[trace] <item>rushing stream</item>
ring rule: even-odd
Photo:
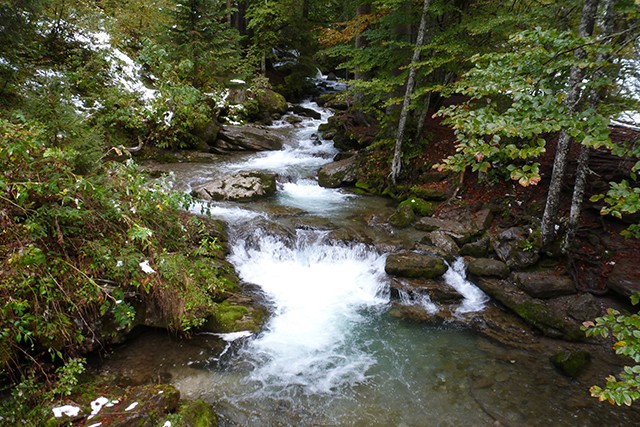
[[[211,208],[212,214],[228,222],[232,248],[231,259],[243,281],[259,286],[270,306],[271,315],[261,334],[240,333],[218,336],[208,333],[189,341],[176,342],[164,334],[150,332],[120,351],[117,357],[106,363],[105,369],[148,371],[171,381],[185,397],[205,399],[218,409],[222,426],[567,426],[632,425],[637,413],[617,412],[588,397],[588,386],[559,375],[543,355],[503,347],[462,327],[433,326],[405,320],[393,315],[388,278],[384,271],[385,249],[404,237],[375,220],[376,214],[386,218],[389,208],[383,200],[318,187],[313,176],[336,152],[331,142],[320,142],[313,136],[319,124],[331,114],[311,102],[304,105],[322,112],[322,120],[305,119],[297,129],[281,122],[275,126],[291,129],[291,142],[282,151],[243,155],[216,165],[190,165],[189,173],[183,175],[187,189],[215,173],[245,170],[269,170],[284,178],[273,201],[247,204],[218,203]],[[444,278],[465,297],[453,315],[470,316],[484,309],[488,298],[464,277],[464,265],[458,259]],[[331,238],[332,230],[351,226],[367,212],[369,216],[360,231],[373,244],[343,243]],[[405,301],[433,312],[439,308],[427,298],[421,301]],[[267,226],[275,221],[291,233],[273,233]],[[272,215],[274,207],[292,209],[296,215]],[[383,233],[386,244],[376,244]]]

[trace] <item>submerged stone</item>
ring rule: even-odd
[[[576,378],[589,367],[591,360],[591,354],[588,352],[583,350],[575,351],[570,351],[567,350],[556,353],[551,357],[551,361],[556,368],[566,375],[572,378]]]

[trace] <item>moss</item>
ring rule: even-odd
[[[257,332],[260,328],[265,317],[265,311],[262,307],[254,306],[248,306],[232,303],[228,299],[216,305],[215,313],[206,326],[208,330],[225,333],[246,330]]]
[[[572,378],[576,378],[587,369],[591,361],[591,356],[589,352],[582,350],[580,351],[562,351],[555,354],[551,357],[551,361],[556,368],[566,375]]]
[[[416,218],[415,214],[411,206],[407,205],[401,206],[389,217],[388,222],[394,226],[400,228],[408,227]]]
[[[432,216],[435,211],[435,207],[434,203],[426,201],[424,199],[414,196],[412,196],[400,203],[400,207],[407,205],[411,207],[413,211],[416,215],[425,216]]]
[[[511,308],[526,322],[542,331],[544,335],[554,338],[561,338],[570,341],[585,341],[585,336],[577,324],[572,324],[549,310],[544,304],[536,302],[525,302],[527,303],[514,304]]]
[[[203,400],[187,401],[181,406],[178,413],[180,420],[174,424],[177,427],[214,427],[218,426],[218,418],[213,408]]]

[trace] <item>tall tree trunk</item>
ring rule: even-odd
[[[546,203],[541,225],[542,248],[547,247],[555,239],[556,223],[559,209],[561,188],[564,178],[569,148],[571,140],[568,130],[564,129],[560,133],[558,140],[552,175],[547,196]],[[585,74],[584,69],[576,65],[571,70],[569,81],[569,89],[564,104],[567,109],[567,114],[572,114],[577,111],[577,106],[581,93],[580,87]],[[585,0],[578,34],[583,37],[589,37],[593,32],[599,0]],[[585,57],[584,49],[577,49],[574,56],[579,60]]]
[[[578,161],[571,206],[567,230],[563,243],[562,252],[566,254],[571,250],[576,234],[581,213],[589,170],[588,166],[590,149],[587,145],[582,145]],[[614,28],[615,0],[605,0],[604,4],[605,12],[603,23],[602,39],[612,35]],[[591,91],[589,99],[590,105],[593,109],[597,108],[603,95],[602,91]],[[604,64],[608,59],[608,55],[600,54],[596,62]],[[602,70],[598,70],[594,75],[594,79],[599,79],[604,74]]]
[[[396,135],[394,153],[392,162],[391,171],[389,176],[394,184],[401,171],[402,142],[404,137],[405,128],[410,106],[411,96],[413,92],[415,83],[415,77],[417,73],[417,63],[420,57],[421,48],[425,37],[427,22],[428,9],[430,5],[430,0],[424,0],[422,14],[416,42],[412,58],[401,112]]]

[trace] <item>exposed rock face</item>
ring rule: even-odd
[[[448,269],[443,259],[438,257],[412,252],[402,252],[389,255],[386,261],[385,270],[388,274],[408,278],[422,278],[431,279],[442,276]]]
[[[213,181],[207,183],[193,190],[193,194],[205,200],[217,200],[246,201],[275,194],[276,190],[276,178],[275,174],[259,172],[242,172],[237,174],[227,175]]]
[[[318,183],[321,187],[330,188],[336,188],[355,183],[357,179],[356,168],[356,158],[354,157],[349,158],[328,164],[320,168],[318,172]]]
[[[506,278],[509,274],[509,267],[504,263],[498,260],[483,258],[471,260],[468,265],[468,272],[472,275],[478,277],[491,277]]]
[[[576,289],[570,277],[551,271],[545,271],[541,272],[518,272],[513,275],[519,287],[532,297],[545,299],[564,295],[568,295],[576,293]]]
[[[637,264],[633,265],[630,263],[617,263],[614,267],[611,273],[607,279],[607,288],[616,294],[628,300],[634,292],[640,293],[640,276],[638,266]]]
[[[522,318],[527,323],[539,330],[545,335],[554,338],[561,338],[570,341],[585,341],[585,335],[580,329],[579,323],[571,319],[563,312],[539,299],[533,298],[521,290],[513,283],[507,280],[485,278],[481,277],[476,282],[477,286]]]
[[[243,151],[272,151],[281,149],[285,141],[285,137],[280,133],[272,129],[251,125],[244,125],[242,126],[222,126],[218,134],[218,138],[212,147],[212,150],[220,152]]]
[[[539,259],[539,255],[537,250],[527,250],[527,243],[528,235],[522,228],[516,227],[512,227],[494,236],[493,246],[497,256],[511,268],[516,269],[523,269],[537,263]]]

